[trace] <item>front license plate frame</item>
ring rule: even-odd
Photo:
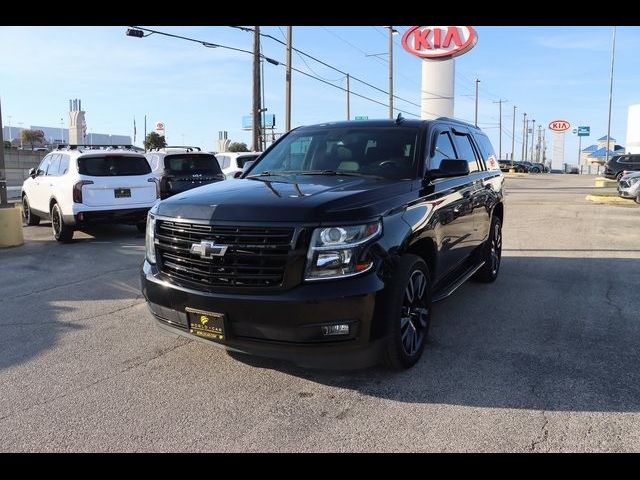
[[[223,313],[206,311],[189,307],[184,308],[187,313],[189,328],[189,333],[195,336],[216,342],[223,342],[226,338],[225,328],[226,324],[226,315]]]

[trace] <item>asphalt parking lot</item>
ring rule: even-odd
[[[494,285],[467,283],[448,299],[436,305],[428,349],[416,367],[400,374],[377,368],[354,372],[326,372],[298,368],[282,362],[230,354],[202,343],[166,336],[155,328],[140,293],[138,275],[145,238],[133,227],[102,228],[75,235],[78,240],[70,245],[55,244],[48,224],[25,228],[25,246],[0,251],[0,451],[608,451],[640,451],[640,443],[640,253],[640,208],[630,200],[629,205],[594,205],[583,198],[593,189],[594,175],[539,175],[508,179],[502,272]]]

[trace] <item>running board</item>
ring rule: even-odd
[[[432,302],[437,302],[445,299],[455,292],[460,286],[476,273],[479,269],[483,267],[485,263],[485,261],[480,262],[480,263],[468,270],[455,282],[445,290],[440,291],[435,294],[432,299]]]

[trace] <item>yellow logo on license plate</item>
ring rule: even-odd
[[[200,322],[202,325],[206,325],[209,321],[209,318],[205,315],[201,315],[200,318]]]

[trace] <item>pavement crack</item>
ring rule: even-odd
[[[0,303],[6,302],[6,301],[18,299],[46,292],[60,288],[67,288],[71,286],[93,280],[102,276],[124,271],[138,269],[140,266],[135,266],[131,267],[127,267],[101,272],[92,276],[83,278],[76,281],[66,283],[45,288],[39,290],[35,290],[27,293],[8,298],[0,299]]]
[[[542,409],[541,413],[544,420],[543,424],[541,427],[540,432],[537,438],[532,441],[528,449],[532,452],[535,452],[537,448],[540,444],[545,443],[548,439],[548,428],[549,420],[546,411]]]
[[[0,324],[0,328],[10,326],[23,326],[36,325],[59,324],[64,325],[98,318],[111,315],[122,311],[136,307],[136,306],[145,304],[145,300],[141,302],[136,302],[116,309],[111,311],[67,321],[53,320],[49,321],[35,322],[18,322],[12,323]],[[141,295],[134,298],[138,299],[142,298]]]
[[[179,341],[184,342],[159,351],[151,357],[138,362],[119,370],[113,374],[101,378],[79,388],[62,394],[38,403],[34,403],[24,410],[16,410],[0,417],[0,422],[19,413],[25,413],[35,408],[43,406],[77,393],[87,390],[99,384],[116,377],[140,366],[148,363],[179,348],[189,345],[193,341],[180,339]]]
[[[605,300],[607,304],[615,309],[617,313],[619,318],[624,318],[624,313],[623,315],[622,309],[617,303],[612,300],[611,295],[613,288],[613,284],[610,283],[605,294]]]

